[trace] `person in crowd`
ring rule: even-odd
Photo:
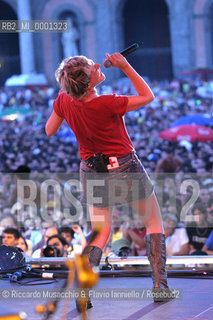
[[[42,248],[41,249],[40,253],[40,257],[47,257],[45,258],[53,257],[57,258],[58,257],[66,257],[68,256],[68,252],[67,252],[69,245],[66,240],[62,236],[58,234],[54,234],[48,238],[46,242],[46,246]],[[58,264],[57,264],[51,265],[51,267],[58,268],[62,266]],[[35,265],[32,267],[37,267],[40,265]],[[46,265],[44,266],[48,266],[50,265]]]
[[[68,244],[70,244],[74,237],[74,232],[72,228],[67,225],[63,225],[63,226],[59,228],[59,234],[64,237]]]
[[[202,251],[207,253],[209,255],[213,255],[213,232],[212,230],[207,240],[202,249]],[[207,214],[208,226],[213,229],[213,198],[210,198],[208,202]]]
[[[3,232],[3,238],[2,242],[4,245],[11,246],[16,246],[18,242],[18,240],[20,237],[20,233],[18,229],[10,227],[6,228]]]
[[[0,222],[0,235],[2,235],[4,230],[7,228],[11,228],[9,227],[16,229],[18,228],[16,219],[15,218],[12,214],[8,214],[6,215],[1,217]]]
[[[187,232],[189,239],[190,249],[189,254],[198,255],[202,255],[206,254],[202,249],[208,238],[210,234],[213,229],[212,227],[209,227],[207,217],[207,211],[205,206],[201,202],[197,202],[192,209],[192,214],[194,219],[195,220],[188,224],[187,228]]]
[[[33,252],[32,257],[32,258],[36,258],[40,257],[42,252],[42,247],[43,249],[46,245],[49,238],[54,235],[58,234],[58,229],[55,227],[50,227],[46,229],[44,236],[44,244],[42,241],[42,245]]]
[[[76,254],[81,254],[84,249],[86,246],[87,242],[82,230],[82,228],[78,225],[72,225],[72,227],[67,226],[63,226],[60,228],[59,229],[59,234],[64,237],[68,244],[69,244],[69,248],[67,249],[69,256],[73,256]],[[80,239],[75,239],[73,235],[77,234],[79,238]]]
[[[134,226],[132,226],[128,223],[122,227],[123,238],[128,240],[130,242],[131,246],[131,252],[133,256],[142,256],[146,255],[146,229],[144,225],[139,218],[136,218],[134,222]]]
[[[213,201],[212,197],[209,201],[209,204],[207,210],[207,214],[208,226],[213,228]]]
[[[138,175],[140,194],[135,194],[132,179],[128,185],[129,191],[126,199],[123,203],[130,203],[143,219],[147,232],[146,241],[149,260],[151,264],[153,275],[154,288],[164,290],[168,288],[165,266],[166,260],[165,239],[160,210],[151,181],[135,153],[134,147],[125,129],[123,118],[125,113],[139,109],[154,100],[154,95],[147,84],[120,53],[106,54],[112,66],[122,70],[131,81],[138,95],[129,96],[105,95],[98,95],[96,88],[106,77],[100,70],[100,65],[83,56],[71,57],[63,60],[56,73],[56,77],[61,86],[62,90],[53,105],[53,111],[46,124],[46,132],[48,136],[55,135],[65,119],[74,133],[79,144],[80,155],[82,159],[80,168],[81,182],[83,187],[82,202],[88,204],[93,228],[100,230],[98,236],[90,242],[90,245],[85,248],[84,253],[88,255],[91,264],[98,265],[102,255],[102,251],[110,235],[111,223],[111,206],[116,203],[110,203],[111,198],[106,195],[106,190],[101,205],[92,203],[91,199],[86,199],[86,181],[89,174],[96,176],[97,173],[104,172],[108,174],[112,173],[115,179],[119,176],[119,172],[127,172]]]
[[[30,240],[32,244],[32,246],[35,249],[36,244],[41,241],[42,237],[43,223],[41,217],[39,216],[33,217],[30,213],[31,213],[29,210],[29,213],[28,217],[24,220],[23,224],[24,230],[24,234],[25,238]]]
[[[126,239],[121,238],[121,239],[116,240],[111,243],[111,251],[108,255],[108,257],[126,257],[131,255],[131,247],[130,242]]]
[[[50,246],[56,249],[57,258],[58,257],[67,257],[67,250],[69,245],[65,238],[59,234],[57,234],[50,236],[47,240],[47,246]],[[42,256],[44,256],[44,251],[43,249]]]
[[[165,156],[157,162],[156,173],[156,174],[163,173],[173,173],[177,172],[181,169],[182,165],[183,164],[181,159],[178,157],[174,155],[174,148],[170,147],[165,153]]]
[[[33,250],[34,251],[39,248],[43,247],[45,244],[45,233],[48,231],[46,230],[53,227],[56,228],[56,227],[53,222],[54,221],[43,221],[41,222],[40,223],[40,229],[38,230],[33,230],[35,231],[31,233],[30,240],[34,243]]]
[[[202,186],[200,189],[199,195],[200,199],[202,199],[203,204],[206,205],[207,205],[210,199],[210,194],[207,187],[208,186],[204,187]]]
[[[26,253],[29,257],[28,251],[29,249],[28,244],[26,240],[23,236],[20,236],[17,242],[17,245],[16,246],[22,249],[24,253]]]
[[[178,219],[175,215],[170,213],[166,213],[163,217],[165,234],[166,240],[166,251],[168,256],[188,255],[189,253],[189,239],[185,228],[183,227],[179,228],[177,227]]]
[[[122,222],[120,218],[116,216],[115,215],[112,219],[111,237],[111,242],[121,239],[123,236],[121,229],[121,226]]]
[[[202,251],[207,253],[209,255],[213,255],[213,232],[212,230],[207,240],[202,249]]]
[[[20,206],[24,207],[24,200],[30,198],[30,193],[33,191],[31,191],[29,186],[23,188],[23,192],[18,192],[18,183],[22,186],[23,186],[24,180],[30,180],[31,169],[29,166],[25,165],[21,165],[14,171],[15,175],[15,184],[13,185],[13,189],[11,192],[11,196],[8,203],[11,204],[18,202]],[[42,203],[41,198],[41,189],[39,184],[34,178],[33,182],[33,186],[36,186],[35,194],[35,198],[33,200],[33,204],[32,209],[35,213],[39,212],[46,203]],[[48,198],[46,192],[42,191],[44,199]]]

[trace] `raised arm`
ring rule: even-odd
[[[130,96],[128,96],[128,103],[126,112],[138,109],[146,105],[152,101],[154,100],[154,95],[152,91],[148,85],[145,81],[134,69],[123,56],[119,53],[115,53],[111,55],[107,54],[106,53],[107,59],[111,61],[113,67],[116,67],[121,69],[131,81],[138,95]]]
[[[79,235],[81,243],[82,248],[82,252],[85,247],[86,247],[87,243],[86,239],[80,226],[78,225],[72,225],[72,230]]]
[[[54,135],[56,134],[64,119],[58,116],[54,110],[53,111],[46,124],[45,129],[47,135],[50,136]]]

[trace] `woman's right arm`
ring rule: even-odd
[[[50,136],[54,135],[56,134],[64,119],[58,116],[54,110],[53,111],[46,124],[45,129],[47,135]]]
[[[113,67],[116,67],[121,69],[131,81],[138,95],[130,96],[128,96],[128,101],[127,108],[126,112],[136,110],[146,105],[155,99],[154,95],[152,91],[148,85],[145,81],[134,69],[120,53],[115,53],[111,55],[106,54],[107,58],[111,61]]]

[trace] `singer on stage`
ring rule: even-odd
[[[75,133],[79,146],[81,159],[80,173],[83,190],[82,201],[85,202],[87,173],[95,175],[100,172],[107,176],[117,176],[121,173],[136,173],[139,180],[139,196],[133,200],[131,190],[126,198],[130,204],[138,213],[146,227],[146,235],[147,253],[152,269],[152,276],[154,288],[154,292],[168,291],[167,278],[165,267],[166,260],[165,239],[160,210],[151,182],[144,168],[135,153],[134,147],[126,131],[123,116],[128,112],[139,109],[152,101],[155,97],[148,85],[120,53],[105,54],[112,67],[121,69],[130,80],[135,88],[138,95],[132,96],[120,96],[115,94],[105,95],[98,95],[95,87],[105,80],[105,75],[101,72],[100,65],[83,56],[70,57],[62,61],[56,72],[56,78],[62,89],[54,103],[53,111],[46,125],[46,132],[48,136],[56,134],[64,119],[66,120],[71,129]],[[93,217],[104,217],[104,222],[99,234],[84,250],[88,257],[91,264],[98,266],[102,255],[102,251],[109,237],[111,220],[111,205],[103,195],[103,204],[92,205],[88,202],[92,225],[94,229],[101,223],[94,221]]]

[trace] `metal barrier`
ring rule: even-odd
[[[182,264],[186,265],[193,264],[213,264],[213,255],[203,256],[196,256],[190,255],[188,256],[168,256],[167,259],[166,263],[167,265],[171,265],[176,264],[174,265]],[[108,262],[112,265],[117,265],[121,266],[130,265],[149,265],[149,260],[148,262],[147,256],[131,256],[127,257],[110,257],[108,258]],[[68,260],[73,259],[75,258],[61,257],[57,257],[49,258],[43,257],[45,258],[26,258],[26,262],[29,264],[36,265],[45,265],[43,264],[50,265],[64,265],[67,259]],[[101,258],[101,265],[105,264],[105,258]]]

